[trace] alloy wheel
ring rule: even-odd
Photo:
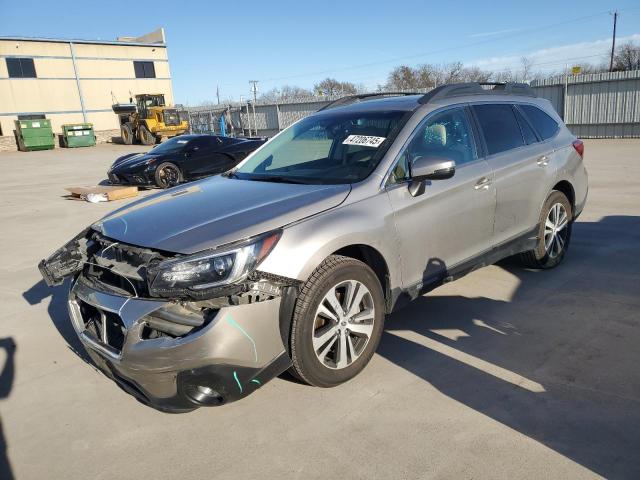
[[[327,292],[319,304],[315,315],[313,333],[313,349],[318,360],[326,367],[333,369],[342,369],[347,367],[357,360],[364,351],[373,333],[375,314],[373,298],[368,288],[361,282],[354,280],[346,280],[335,285]]]
[[[565,247],[568,233],[567,227],[569,220],[567,212],[563,204],[559,203],[555,203],[551,208],[546,218],[544,232],[544,238],[545,250],[550,258],[555,258],[562,253]]]
[[[159,175],[160,181],[165,188],[177,185],[179,182],[179,173],[176,168],[170,165],[166,165],[160,170]]]

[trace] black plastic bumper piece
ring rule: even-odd
[[[42,259],[38,264],[38,268],[46,284],[50,287],[54,286],[59,285],[63,282],[63,279],[57,278],[48,270],[46,260]]]
[[[284,352],[263,368],[259,369],[222,364],[213,365],[180,372],[177,377],[179,396],[189,399],[195,406],[218,406],[236,401],[249,395],[272,379],[291,367],[292,363],[288,355]]]

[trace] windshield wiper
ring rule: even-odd
[[[307,182],[290,177],[282,176],[263,175],[265,176],[250,176],[243,179],[254,181],[258,181],[278,183],[305,184],[309,184]]]

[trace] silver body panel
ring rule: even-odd
[[[281,227],[283,236],[258,268],[262,272],[304,282],[328,256],[346,247],[362,245],[377,251],[386,265],[389,290],[393,295],[422,287],[433,275],[443,274],[455,267],[469,262],[500,245],[535,228],[543,203],[555,184],[566,180],[574,191],[576,215],[581,212],[587,197],[587,175],[582,160],[571,145],[574,138],[545,100],[494,94],[490,102],[533,103],[560,122],[560,132],[552,139],[460,165],[451,179],[430,181],[421,195],[411,196],[407,183],[389,183],[389,175],[405,145],[411,139],[417,126],[430,114],[441,109],[486,101],[472,96],[431,102],[417,107],[371,175],[363,181],[350,185],[304,185],[241,180],[222,177],[210,178],[153,195],[113,212],[93,226],[107,237],[127,244],[181,254],[197,253]],[[169,302],[105,294],[76,283],[70,293],[69,307],[78,334],[94,358],[101,357],[114,369],[157,398],[176,396],[176,372],[211,365],[233,365],[260,370],[286,351],[281,335],[281,298],[221,308],[213,321],[201,330],[182,338],[142,340],[140,333],[146,315],[166,307]],[[128,330],[121,352],[114,354],[86,335],[78,307],[78,300],[118,314]],[[362,102],[360,110],[376,109],[376,102]]]
[[[87,351],[96,353],[108,360],[111,367],[121,375],[133,381],[155,398],[169,398],[176,395],[176,372],[217,364],[232,365],[261,370],[285,351],[280,336],[278,322],[279,298],[252,304],[221,308],[213,320],[201,330],[182,338],[162,338],[142,340],[141,330],[145,323],[145,317],[167,306],[169,302],[117,296],[98,291],[76,282],[70,291],[68,305],[73,325]],[[121,352],[117,355],[87,334],[79,310],[79,300],[101,309],[115,313],[122,319],[127,331]]]

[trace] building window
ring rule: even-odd
[[[10,78],[35,78],[37,77],[33,58],[6,58],[6,62],[7,66],[8,74]]]
[[[135,75],[136,78],[156,78],[154,64],[152,61],[133,61],[134,65]]]

